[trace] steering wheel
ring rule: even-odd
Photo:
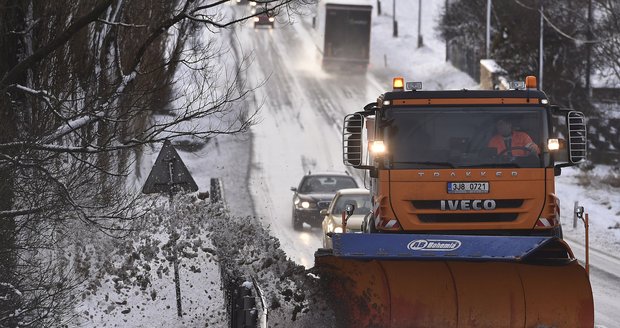
[[[507,148],[497,154],[497,156],[502,156],[506,157],[507,155],[505,154],[509,151],[518,150],[522,150],[526,152],[526,155],[524,156],[530,156],[534,154],[537,154],[531,149],[526,147],[518,146],[514,146],[516,147]],[[520,156],[515,156],[518,157],[522,157]],[[513,157],[515,157],[514,154]]]

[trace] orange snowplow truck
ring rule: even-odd
[[[536,89],[536,78],[529,75],[524,83],[517,83],[509,90],[420,91],[422,83],[393,79],[393,91],[385,93],[363,110],[345,117],[343,128],[343,157],[345,164],[367,171],[367,181],[374,207],[363,223],[363,233],[332,234],[333,249],[321,249],[315,254],[316,266],[323,271],[327,288],[333,293],[338,315],[338,326],[351,327],[594,327],[593,299],[588,275],[562,238],[559,201],[555,193],[554,178],[560,174],[562,167],[576,164],[585,158],[587,147],[585,117],[581,112],[561,109],[550,104],[544,92]]]

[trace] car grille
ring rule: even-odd
[[[321,201],[317,202],[317,207],[320,209],[327,209],[329,207],[330,203],[330,201]]]

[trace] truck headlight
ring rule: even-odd
[[[380,140],[376,140],[371,143],[370,148],[371,152],[376,155],[381,155],[385,153],[386,149],[385,144]]]
[[[548,141],[548,145],[547,145],[549,150],[552,151],[556,151],[560,149],[560,143],[558,139],[549,139]]]

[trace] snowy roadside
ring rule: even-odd
[[[230,209],[216,208],[190,197],[175,211],[168,209],[166,197],[150,196],[151,202],[147,216],[133,223],[134,232],[122,240],[113,238],[94,232],[99,237],[94,240],[81,240],[82,236],[77,237],[80,250],[76,252],[77,265],[87,279],[76,296],[75,327],[222,327],[227,325],[227,318],[219,268],[220,258],[213,244],[212,217],[248,216],[253,214],[252,200],[247,191],[247,176],[252,148],[252,137],[248,133],[235,135],[217,135],[206,142],[192,138],[172,141],[201,191],[209,191],[211,178],[220,178],[224,185],[224,196],[235,201],[235,206]],[[220,35],[212,36],[205,32],[194,37],[205,43],[214,42],[224,53],[214,58],[219,64],[214,85],[225,86],[235,74],[241,64],[238,56],[234,56],[234,35],[232,30],[225,30]],[[202,87],[193,85],[194,75],[202,72],[183,68],[178,74],[179,84],[183,97],[176,99],[176,106],[180,107],[194,101],[210,102],[218,91],[212,91],[200,100]],[[218,130],[248,113],[247,103],[241,102],[234,105],[230,114],[191,123],[188,129]],[[177,243],[180,260],[180,278],[183,314],[182,318],[177,316],[170,224],[175,218],[179,239]],[[135,172],[130,178],[130,188],[140,191],[160,150],[160,146],[145,150]],[[206,207],[200,215],[189,214],[187,209]],[[231,7],[225,7],[227,14],[232,15]]]
[[[585,229],[582,222],[577,222],[577,226],[573,228],[573,208],[576,201],[582,206],[589,215],[589,221],[590,230],[589,235],[591,248],[604,252],[613,256],[620,254],[620,173],[618,168],[605,165],[597,165],[593,170],[582,170],[578,168],[563,168],[562,175],[556,179],[556,192],[561,201],[561,215],[564,235],[570,240],[583,245],[585,241]],[[579,259],[583,260],[584,256],[581,252],[575,253]],[[620,270],[620,268],[616,268],[616,275]]]

